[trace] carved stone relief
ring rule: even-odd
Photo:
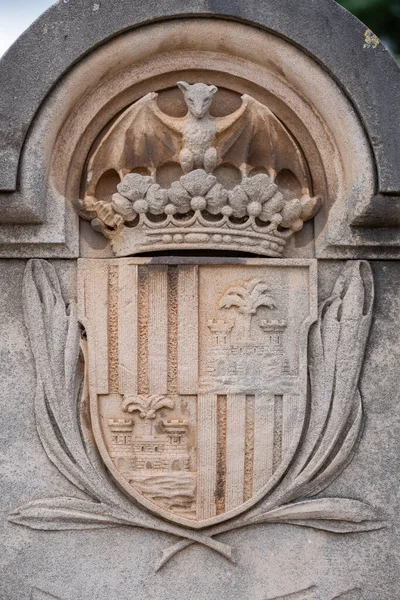
[[[55,269],[45,261],[33,260],[27,265],[23,291],[25,318],[38,373],[35,406],[37,430],[48,457],[70,482],[88,495],[87,499],[64,497],[35,500],[9,513],[11,522],[37,529],[58,530],[127,526],[158,530],[175,535],[180,541],[163,551],[158,568],[190,544],[200,543],[233,561],[232,548],[217,535],[257,523],[284,523],[344,534],[379,529],[384,525],[373,508],[359,500],[319,496],[349,463],[362,430],[363,411],[358,384],[373,308],[373,281],[368,262],[349,262],[337,280],[330,297],[316,310],[315,261],[253,259],[196,261],[181,258],[162,263],[147,258],[111,260],[82,260],[79,267],[80,317],[85,333],[80,341],[76,306],[65,307]],[[79,344],[85,360],[84,386],[80,388]]]
[[[321,597],[316,586],[309,587],[310,588],[287,595],[277,597],[267,600],[320,600]],[[356,589],[349,590],[333,597],[329,600],[362,600],[361,590],[354,588]]]
[[[159,108],[156,93],[150,93],[125,110],[98,143],[88,163],[85,197],[79,203],[80,215],[91,221],[92,227],[109,238],[115,254],[119,256],[146,251],[176,249],[207,249],[240,250],[273,257],[281,257],[289,238],[317,213],[321,203],[319,198],[311,195],[311,178],[301,149],[290,133],[268,108],[247,94],[242,96],[240,107],[230,115],[215,117],[210,114],[210,108],[218,87],[199,83],[178,82],[188,113],[182,117],[172,117]],[[286,182],[285,189],[279,187],[283,178]]]
[[[32,591],[31,596],[31,600],[61,600],[55,596],[45,592],[36,588],[35,587]]]
[[[80,262],[81,318],[88,336],[92,424],[99,449],[110,471],[127,492],[145,506],[169,519],[187,526],[200,527],[223,521],[246,510],[272,489],[284,474],[296,451],[306,414],[306,337],[309,326],[316,317],[316,262],[288,263],[249,260],[246,266],[234,265],[145,265],[128,259],[114,262],[90,260]]]
[[[312,587],[287,595],[266,599],[269,600],[319,600],[318,591],[315,585]],[[331,598],[331,600],[362,600],[361,590],[357,589],[353,589]],[[54,596],[37,589],[32,590],[31,600],[60,600]]]

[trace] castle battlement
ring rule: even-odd
[[[281,333],[285,330],[287,326],[287,322],[283,320],[272,320],[268,321],[263,319],[260,323],[260,327],[264,332],[269,333]]]
[[[180,419],[176,419],[174,420],[163,420],[162,422],[164,429],[167,434],[185,434],[189,423],[188,420]]]
[[[175,419],[166,419],[162,421],[163,432],[155,434],[147,433],[141,433],[137,429],[135,437],[131,436],[134,426],[134,420],[108,419],[109,428],[113,433],[112,446],[110,454],[115,462],[121,465],[123,460],[125,467],[135,471],[148,470],[164,471],[175,470],[190,470],[190,459],[188,451],[186,434],[189,423],[188,419],[179,418]]]
[[[129,433],[133,431],[134,423],[133,419],[108,419],[108,423],[109,427],[112,432],[129,432]]]

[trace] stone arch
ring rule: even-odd
[[[295,128],[303,143],[317,162],[323,146],[328,149],[332,139],[336,166],[314,169],[314,178],[325,177],[330,198],[316,225],[317,256],[351,256],[354,243],[362,244],[372,258],[378,253],[370,225],[388,225],[397,218],[396,197],[400,189],[395,167],[400,141],[392,137],[392,123],[399,121],[400,102],[396,102],[398,67],[380,43],[376,49],[364,48],[365,27],[332,0],[322,0],[316,9],[314,2],[293,3],[289,0],[274,0],[265,6],[255,1],[244,4],[214,3],[213,9],[203,0],[188,5],[183,16],[178,2],[159,2],[153,17],[154,26],[150,24],[144,7],[136,2],[116,7],[106,3],[97,12],[90,1],[78,5],[59,3],[47,11],[14,45],[0,63],[0,106],[3,117],[0,144],[2,219],[4,223],[20,223],[17,239],[9,227],[4,228],[3,256],[23,255],[52,256],[76,257],[79,253],[78,221],[72,206],[83,162],[96,136],[119,111],[150,89],[165,89],[176,81],[175,73],[190,70],[219,72],[212,33],[207,46],[200,47],[185,29],[191,23],[191,30],[218,26],[242,28],[282,50],[280,61],[276,52],[262,60],[245,58],[241,49],[231,54],[237,72],[228,84],[239,91],[241,78],[260,94],[268,94],[276,105],[282,78],[289,83],[281,92],[280,118],[293,125],[299,115],[297,110],[302,101],[311,108],[307,118],[299,118]],[[332,114],[341,121],[341,103],[352,120],[352,127],[347,127],[348,137],[360,144],[347,152],[333,123]],[[103,95],[99,106],[94,102],[87,112],[81,112],[81,131],[73,113],[92,97],[98,85]],[[135,84],[118,87],[118,75],[127,74],[130,67],[136,72]],[[301,78],[290,72],[289,53],[297,66],[303,62],[310,78],[304,78],[304,68],[300,67]],[[325,141],[309,131],[313,121],[317,130],[319,119],[325,128]],[[257,71],[267,73],[271,83],[262,89],[257,82]],[[316,92],[333,91],[331,107]],[[158,27],[170,41],[159,38],[158,45],[151,35]],[[356,74],[369,71],[371,78],[361,86]],[[311,72],[325,75],[325,85],[312,81]],[[335,169],[343,169],[342,183],[329,176]],[[67,139],[69,147],[60,162],[60,142]],[[328,223],[328,213],[333,203],[337,204],[337,213]],[[140,74],[140,68],[152,66],[150,78]],[[242,60],[252,62],[252,69],[239,69]],[[63,37],[69,41],[62,52],[58,40]],[[43,56],[58,56],[44,67]],[[214,53],[214,63],[210,62],[204,51]],[[289,100],[292,92],[298,92],[295,104]],[[170,35],[174,27],[180,28],[180,34]],[[186,24],[172,19],[188,17]],[[39,57],[37,39],[41,36],[41,51]],[[116,85],[112,98],[106,92]],[[335,22],[335,29],[327,27],[328,22]],[[78,35],[75,24],[78,20],[81,24]],[[389,106],[385,100],[389,95],[393,100]],[[358,166],[352,162],[360,157]],[[380,197],[379,192],[392,196]],[[52,30],[52,36],[43,33]]]

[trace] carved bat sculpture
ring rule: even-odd
[[[218,90],[216,86],[199,83],[191,85],[185,82],[177,82],[189,111],[183,118],[172,117],[161,111],[157,102],[158,93],[149,93],[124,111],[105,135],[90,159],[88,169],[88,195],[95,195],[96,186],[102,174],[111,169],[115,170],[121,178],[134,170],[145,169],[154,176],[157,168],[166,163],[176,162],[180,164],[184,174],[200,167],[210,173],[220,164],[227,163],[241,169],[245,175],[254,167],[265,169],[273,177],[282,170],[287,168],[298,178],[301,188],[309,188],[307,167],[297,144],[287,129],[267,107],[246,94],[241,97],[242,105],[234,112],[224,117],[213,117],[209,111],[214,96]]]

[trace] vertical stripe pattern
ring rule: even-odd
[[[151,266],[148,273],[149,279],[148,331],[148,370],[149,394],[167,394],[168,382],[168,278],[167,267],[163,266]]]
[[[193,394],[197,392],[198,378],[198,266],[182,266],[179,268],[178,285],[178,386],[180,394]]]
[[[283,458],[291,447],[294,441],[297,441],[297,433],[298,427],[296,427],[297,423],[297,418],[299,395],[286,395],[283,397],[282,432],[282,456]]]
[[[216,469],[216,490],[215,494],[216,506],[216,513],[217,515],[225,513],[226,508],[225,498],[226,490],[226,455],[227,417],[227,399],[226,395],[218,395],[217,398],[217,442],[217,451],[216,458],[217,462]]]
[[[277,469],[282,459],[282,443],[283,421],[283,395],[275,395],[274,412],[274,425],[273,448],[273,473]]]
[[[197,516],[198,520],[203,520],[215,516],[216,512],[216,508],[215,495],[216,491],[217,445],[217,396],[213,394],[199,394],[197,415],[198,433],[197,437],[198,451],[197,502]]]
[[[139,394],[148,394],[149,390],[148,373],[148,337],[149,305],[149,280],[147,267],[139,266],[138,269],[138,343],[137,386]]]
[[[137,382],[138,358],[138,267],[135,265],[130,265],[122,264],[119,269],[119,274],[118,319],[118,334],[119,342],[118,346],[119,358],[119,390],[121,394],[134,395],[138,393],[138,380]]]
[[[267,395],[257,394],[255,398],[254,441],[254,471],[253,492],[255,493],[263,487],[268,481],[272,475],[273,471],[274,433],[274,409],[275,403],[273,395]]]
[[[227,398],[227,414],[226,437],[226,491],[225,510],[230,511],[243,503],[244,491],[245,441],[246,401],[246,396],[238,394],[229,394]]]
[[[91,356],[95,363],[95,389],[97,394],[107,394],[109,390],[108,379],[108,269],[108,263],[101,263],[87,273],[85,281],[86,301],[86,313],[89,321],[88,330],[89,347],[92,349]]]
[[[255,460],[254,462],[255,438],[255,397],[251,395],[246,397],[245,433],[244,481],[244,495],[243,500],[246,501],[250,499],[253,495],[254,475],[254,468]]]
[[[108,356],[109,378],[109,393],[119,393],[119,335],[118,292],[118,285],[119,279],[118,266],[114,265],[109,265],[108,290]]]

